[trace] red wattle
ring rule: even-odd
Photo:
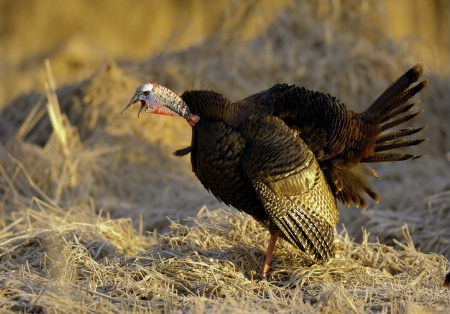
[[[167,115],[172,116],[174,116],[177,115],[173,112],[168,110],[166,110],[160,107],[158,107],[154,109],[153,113],[156,114]]]

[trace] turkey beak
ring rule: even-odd
[[[135,94],[130,101],[122,111],[121,114],[125,113],[132,105],[139,101],[141,102],[141,106],[138,112],[138,118],[143,110],[148,108],[149,107],[145,101],[141,99],[140,98],[140,94]]]

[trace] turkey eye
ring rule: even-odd
[[[142,93],[144,96],[148,96],[149,95],[149,91],[145,91]]]

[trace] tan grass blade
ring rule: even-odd
[[[43,108],[40,109],[39,107],[40,99],[34,106],[24,121],[21,125],[14,138],[14,142],[18,142],[24,139],[26,135],[27,135],[40,119],[44,116],[45,112],[45,109]]]
[[[67,155],[69,151],[68,146],[68,138],[66,130],[63,121],[58,99],[56,93],[56,87],[53,75],[51,69],[50,62],[47,58],[45,61],[45,65],[47,77],[47,81],[45,84],[47,99],[47,110],[53,129],[56,134],[59,141],[61,145],[64,155]]]

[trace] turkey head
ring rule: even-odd
[[[138,118],[144,109],[145,112],[173,116],[180,116],[185,118],[191,127],[194,127],[200,119],[199,115],[192,114],[187,104],[176,93],[157,83],[153,82],[149,83],[145,83],[139,86],[127,106],[123,109],[122,114],[128,110],[132,105],[140,101],[141,106],[138,112]]]

